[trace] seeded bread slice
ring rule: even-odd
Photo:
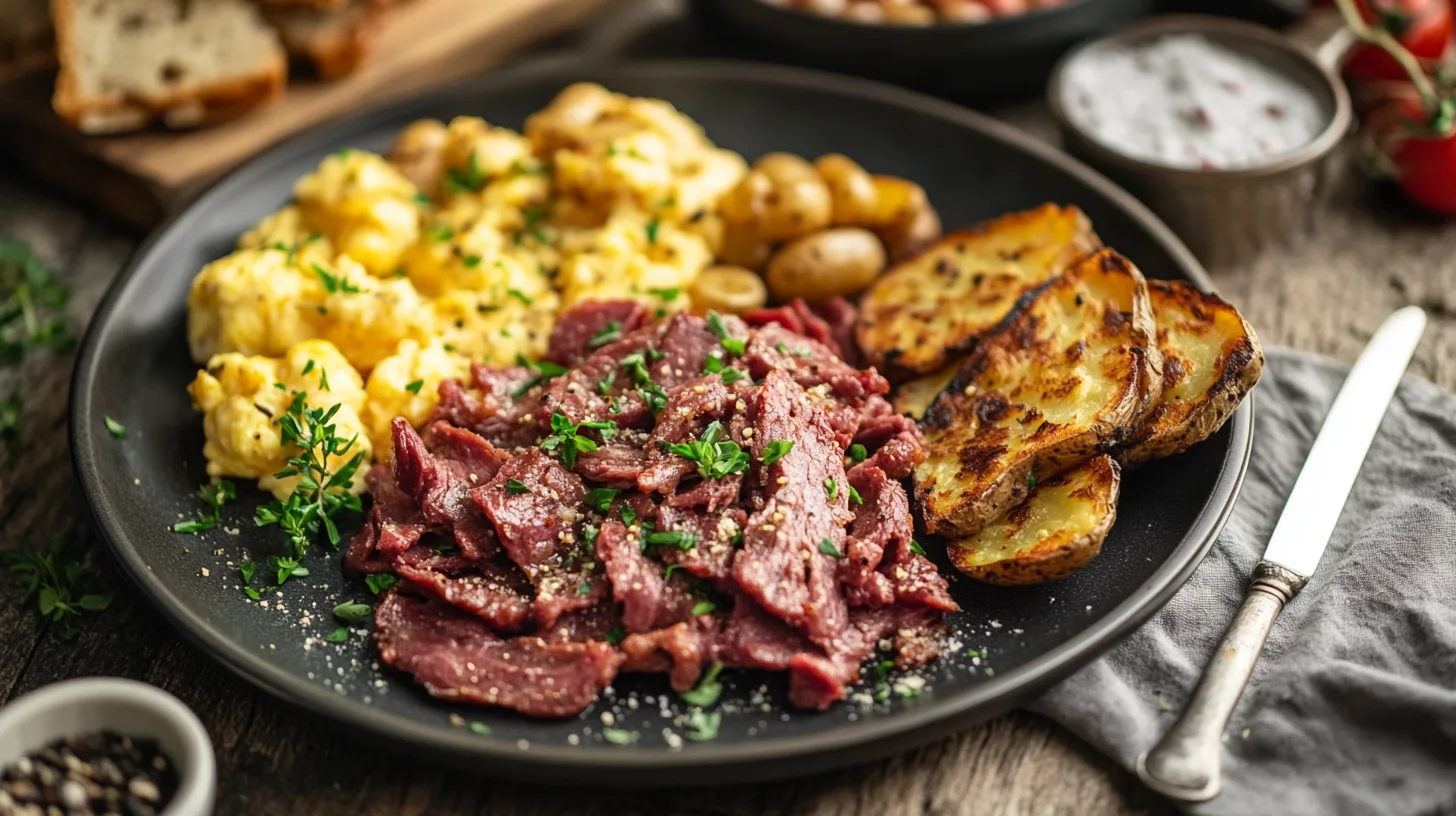
[[[286,81],[287,63],[279,38],[249,0],[51,0],[60,66],[52,105],[60,116],[85,133],[111,133],[136,130],[158,120],[170,127],[189,127],[232,118],[281,96]]]
[[[384,10],[378,0],[345,0],[336,7],[328,8],[300,5],[264,4],[263,12],[268,22],[276,27],[289,54],[298,59],[307,60],[321,79],[334,79],[352,73],[362,64],[372,47]]]

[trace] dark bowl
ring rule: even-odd
[[[624,708],[624,695],[652,695],[665,707],[683,709],[660,676],[626,675],[582,717],[545,721],[428,698],[408,677],[380,668],[373,644],[361,636],[305,648],[305,637],[326,637],[335,625],[326,612],[342,600],[375,602],[364,584],[343,577],[339,554],[313,550],[304,558],[311,575],[290,580],[266,609],[247,601],[238,585],[236,563],[283,551],[282,534],[250,523],[261,492],[240,484],[239,501],[223,510],[223,526],[196,538],[173,534],[170,525],[201,510],[195,490],[204,481],[202,424],[183,387],[197,371],[187,350],[185,303],[191,280],[202,265],[230,251],[240,232],[289,199],[294,181],[341,147],[382,150],[402,127],[418,118],[475,114],[514,129],[571,82],[590,80],[629,94],[663,97],[700,122],[716,142],[753,158],[778,149],[813,156],[841,150],[874,171],[915,179],[924,185],[948,225],[967,224],[1050,200],[1076,204],[1089,214],[1102,238],[1136,261],[1149,277],[1186,279],[1206,289],[1210,282],[1193,257],[1153,215],[1108,181],[1042,142],[963,108],[894,88],[796,69],[740,63],[651,62],[611,65],[555,61],[515,68],[344,119],[288,140],[237,169],[151,237],[117,279],[92,320],[74,373],[70,425],[75,467],[98,526],[126,573],[181,631],[231,670],[269,692],[411,756],[445,760],[476,772],[565,783],[684,785],[801,775],[907,748],[1008,709],[1091,660],[1152,614],[1177,590],[1207,552],[1233,505],[1252,444],[1252,406],[1242,407],[1220,432],[1180,456],[1143,467],[1125,479],[1118,519],[1098,558],[1070,579],[1021,589],[983,585],[957,574],[932,549],[964,610],[948,619],[960,646],[923,671],[929,685],[921,696],[870,709],[842,703],[821,714],[788,709],[783,678],[734,672],[722,697],[726,710],[717,740],[674,747],[665,737],[658,704]],[[640,743],[623,747],[602,741],[602,714],[611,710],[618,727],[641,731]],[[125,441],[107,434],[106,415],[129,429]],[[994,675],[964,650],[986,648]],[[490,728],[485,735],[460,726],[468,720]],[[298,611],[321,610],[303,624]]]
[[[1071,0],[1064,5],[976,24],[952,23],[924,26],[871,24],[826,17],[757,0],[696,0],[698,9],[753,47],[760,56],[892,82],[960,99],[1007,95],[1040,89],[1059,55],[1078,41],[1110,30],[1153,10],[1157,0]]]

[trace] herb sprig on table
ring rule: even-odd
[[[96,579],[97,571],[89,565],[89,553],[58,535],[52,537],[50,548],[40,552],[0,552],[0,565],[5,566],[20,585],[24,593],[23,600],[35,598],[40,613],[62,626],[67,635],[73,631],[75,621],[85,612],[99,612],[108,608],[113,598],[112,593],[83,593],[82,586]]]
[[[25,243],[0,237],[0,367],[18,365],[29,351],[45,348],[62,349],[70,347],[74,342],[65,308],[69,299],[69,289],[57,280],[54,270],[41,261]],[[0,404],[0,437],[12,441],[19,439],[22,402],[21,392],[18,388]]]

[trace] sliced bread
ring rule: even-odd
[[[263,10],[267,21],[276,27],[289,54],[310,63],[320,79],[334,79],[354,72],[367,57],[384,10],[378,0],[346,0],[336,8],[315,8],[302,5],[289,6],[265,4]]]
[[[52,105],[60,116],[85,133],[112,133],[139,129],[156,120],[170,127],[189,127],[227,119],[253,109],[282,95],[286,79],[286,56],[275,31],[267,25],[251,0],[51,0],[60,66]]]

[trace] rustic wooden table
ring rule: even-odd
[[[1012,713],[906,755],[845,771],[774,784],[646,793],[535,786],[471,778],[364,746],[296,707],[277,701],[236,678],[177,635],[136,591],[118,577],[104,554],[96,554],[97,565],[117,595],[109,611],[87,617],[69,639],[20,599],[15,585],[0,576],[0,703],[50,682],[85,675],[118,675],[151,682],[181,697],[205,722],[218,752],[219,814],[510,814],[863,814],[869,816],[933,813],[1081,814],[1167,812],[1167,805],[1144,792],[1129,774],[1105,761],[1059,727],[1030,714]],[[1406,302],[1426,306],[1433,320],[1413,369],[1450,389],[1456,382],[1456,225],[1433,220],[1351,176],[1308,241],[1245,266],[1210,270],[1221,292],[1242,308],[1265,341],[1352,359],[1384,315]],[[0,444],[0,548],[40,548],[55,534],[89,542],[95,538],[71,470],[66,437],[66,407],[72,356],[43,352],[0,374],[0,398],[18,388],[24,399],[23,434],[16,444]],[[8,174],[0,173],[0,234],[28,242],[73,289],[70,316],[83,328],[107,286],[137,243],[135,237]],[[1050,124],[1038,104],[997,112],[1034,133],[1050,135]]]

